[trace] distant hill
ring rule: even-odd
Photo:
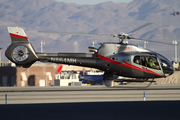
[[[0,34],[1,38],[0,43],[0,47],[3,47],[3,53],[7,47],[10,43],[10,38],[7,31],[6,26],[18,26],[24,28],[26,33],[33,45],[36,51],[40,51],[40,41],[43,40],[47,43],[43,47],[45,52],[88,52],[87,46],[91,46],[92,40],[97,40],[98,42],[102,42],[109,41],[118,42],[118,39],[113,38],[78,36],[65,35],[49,34],[39,33],[38,31],[42,30],[49,31],[72,32],[80,33],[103,34],[116,34],[122,32],[128,32],[146,23],[155,23],[134,33],[132,37],[137,37],[171,43],[173,39],[174,40],[180,41],[180,26],[179,22],[180,20],[180,16],[173,16],[169,14],[174,10],[180,10],[180,0],[135,0],[131,2],[127,3],[120,3],[106,2],[94,5],[81,5],[73,4],[69,3],[57,2],[53,0],[17,0],[19,1],[11,0],[4,0],[0,2]],[[174,47],[170,45],[164,45],[152,43],[148,43],[147,48],[159,52],[166,56],[171,60],[174,60]],[[135,41],[128,41],[138,45],[143,46],[143,42]],[[75,44],[76,41],[79,44]],[[3,55],[3,61],[5,58]]]

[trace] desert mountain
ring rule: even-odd
[[[180,20],[180,16],[173,16],[169,14],[173,12],[173,9],[179,11],[180,9],[180,0],[135,0],[131,2],[127,3],[120,3],[106,2],[94,5],[81,5],[61,2],[57,2],[53,0],[20,0],[16,1],[12,0],[2,0],[0,3],[0,37],[1,35],[0,45],[3,49],[3,53],[10,43],[10,38],[7,31],[6,26],[18,26],[23,28],[28,36],[36,51],[40,51],[40,42],[42,39],[46,43],[43,47],[44,52],[88,52],[87,46],[91,46],[92,41],[95,40],[99,43],[100,42],[118,42],[118,39],[113,38],[78,36],[64,35],[39,33],[38,31],[50,31],[71,32],[80,33],[103,34],[116,34],[122,32],[128,32],[146,23],[153,23],[153,24],[140,30],[133,33],[133,37],[148,39],[156,41],[167,42],[172,43],[172,40],[176,40],[179,42],[180,34],[180,26],[179,22]],[[156,51],[162,54],[171,60],[174,60],[174,46],[168,45],[164,45],[152,43],[148,43],[147,48],[151,50]],[[128,41],[130,42],[143,47],[143,42],[135,41]],[[6,60],[3,55],[3,60]],[[94,46],[98,47],[98,44]]]

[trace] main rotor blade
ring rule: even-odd
[[[149,40],[141,39],[137,38],[133,38],[131,37],[130,39],[138,40],[150,42],[160,43],[162,44],[175,45],[171,43],[162,42]],[[179,45],[178,44],[178,46],[179,46]]]
[[[140,27],[128,33],[129,35],[138,30],[143,28],[152,24],[153,23],[148,23],[144,25],[143,25]]]
[[[62,32],[58,32],[44,31],[38,31],[41,33],[49,33],[60,34],[64,34],[75,35],[88,36],[92,36],[105,37],[112,37],[112,35],[105,35],[91,34],[78,33],[74,33]]]

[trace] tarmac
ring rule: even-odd
[[[147,119],[145,120],[179,120],[180,118],[179,110],[180,106],[180,85],[153,85],[149,87],[144,86],[132,85],[126,85],[122,86],[117,86],[110,88],[102,86],[90,86],[68,87],[18,87],[20,88],[12,87],[6,87],[0,88],[0,118],[3,120],[25,120],[23,119],[30,120],[80,120],[114,120],[118,119],[126,120],[130,120],[134,119],[141,120]]]
[[[0,105],[1,120],[179,120],[180,118],[179,110],[180,106],[180,102],[178,101],[138,101],[134,102],[130,101],[132,102],[99,102],[67,103],[59,103],[37,104],[24,104]]]

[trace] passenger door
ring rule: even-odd
[[[162,71],[159,64],[159,61],[156,56],[141,56],[142,66],[143,68],[144,66],[144,75],[148,78],[149,77],[153,77],[154,74],[156,77],[157,73],[158,75],[162,75]]]
[[[140,77],[138,78],[144,77],[144,73],[142,69],[142,67],[141,56],[137,55],[138,56],[134,56],[133,59],[132,66],[133,64],[132,69],[132,73],[135,75],[133,76]]]

